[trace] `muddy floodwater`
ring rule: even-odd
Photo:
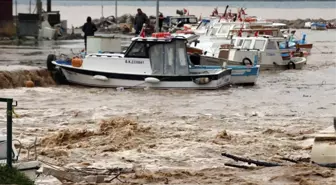
[[[311,164],[295,164],[279,160],[283,157],[299,160],[309,160],[313,141],[312,134],[332,125],[332,119],[336,111],[336,70],[335,66],[336,52],[336,31],[315,31],[299,30],[298,33],[306,32],[308,41],[315,44],[304,70],[273,71],[261,72],[256,87],[235,87],[212,91],[156,90],[146,89],[117,91],[116,89],[90,88],[78,86],[57,86],[28,88],[0,89],[0,97],[10,97],[19,102],[14,112],[18,115],[13,121],[14,137],[20,140],[25,148],[21,154],[23,159],[27,157],[27,147],[34,142],[36,136],[38,140],[38,158],[60,166],[75,167],[80,166],[102,168],[118,167],[135,169],[135,173],[122,176],[123,180],[130,183],[159,184],[280,184],[298,184],[302,185],[319,184],[335,184],[335,170],[316,166]],[[38,66],[43,65],[49,49],[17,49],[1,46],[1,65],[18,64]],[[265,161],[283,163],[282,167],[268,167],[252,169],[242,169],[224,166],[224,163],[236,163],[231,159],[221,156],[223,152],[244,157]],[[5,103],[0,108],[4,112],[0,116],[0,131],[5,135]],[[55,179],[43,177],[37,180],[37,184],[59,184]],[[23,54],[23,53],[41,52],[34,55]],[[27,64],[21,61],[32,61]],[[63,46],[64,51],[69,50]]]

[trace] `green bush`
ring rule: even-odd
[[[0,164],[0,184],[9,184],[26,185],[34,185],[34,182],[24,175],[24,173],[23,173],[18,170],[14,168],[9,168],[6,166],[1,166]]]

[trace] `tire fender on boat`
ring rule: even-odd
[[[51,72],[53,76],[53,78],[57,84],[63,85],[65,84],[69,84],[69,83],[63,73],[61,69],[57,68],[56,67],[54,71],[51,71]]]
[[[289,61],[288,64],[288,69],[296,69],[296,66],[294,62],[293,61]]]
[[[106,81],[109,79],[105,76],[99,75],[95,75],[94,77],[93,75],[93,79],[97,80]]]
[[[143,80],[147,83],[158,83],[161,81],[159,79],[152,77],[148,77]]]
[[[54,71],[56,67],[56,65],[55,65],[51,62],[56,60],[56,56],[53,54],[49,54],[47,57],[47,69],[50,71]]]
[[[245,57],[242,61],[242,64],[245,65],[252,65],[253,64],[251,60],[249,58]],[[246,63],[247,60],[248,63]]]
[[[207,84],[211,82],[211,79],[207,77],[199,77],[201,78],[197,78],[193,80],[193,82],[199,85],[202,85]]]

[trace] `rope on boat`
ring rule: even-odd
[[[15,112],[14,107],[13,105],[12,110],[12,114],[17,118],[21,117]]]

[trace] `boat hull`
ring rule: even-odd
[[[292,59],[294,66],[292,66],[292,64],[285,63],[285,62],[281,64],[260,64],[260,70],[281,70],[292,69],[296,69],[298,70],[304,68],[302,67],[306,65],[306,59],[302,57],[296,57],[301,59],[295,60]],[[238,65],[242,63],[240,62],[232,61],[228,61],[228,65]]]
[[[325,26],[311,26],[311,30],[327,30],[327,27]]]
[[[117,87],[130,88],[143,88],[168,89],[176,88],[177,89],[217,89],[225,86],[229,84],[231,79],[231,70],[224,71],[218,74],[207,74],[196,76],[164,76],[142,75],[123,74],[111,73],[107,73],[91,71],[83,70],[70,67],[60,66],[61,71],[69,82],[85,86],[98,87],[113,88]],[[205,84],[199,84],[194,81],[201,78],[207,78],[211,80]],[[144,81],[147,78],[152,78],[160,80],[156,84],[154,81],[153,83]],[[104,78],[95,78],[99,76]]]
[[[272,64],[266,63],[257,64],[260,65],[260,70],[270,70],[277,69],[281,70],[292,69],[301,69],[306,65],[307,61],[308,60],[304,57],[294,57],[287,61],[283,61],[283,62],[279,64],[273,63]],[[200,64],[202,65],[221,66],[222,66],[224,62],[228,65],[231,65],[238,66],[242,65],[242,62],[229,60],[220,58],[217,58],[205,56],[201,56]],[[291,60],[294,64],[294,67],[288,65]],[[232,75],[232,79],[233,77],[235,75]]]
[[[238,66],[225,66],[228,68],[232,69],[230,84],[239,84],[252,85],[256,83],[259,75],[259,71],[260,67],[259,65],[250,67],[239,65],[241,66],[236,65]],[[190,69],[191,72],[195,72],[207,70],[211,71],[212,70],[218,70],[222,68],[221,66],[203,66],[201,65],[197,66],[198,65],[194,66]]]

